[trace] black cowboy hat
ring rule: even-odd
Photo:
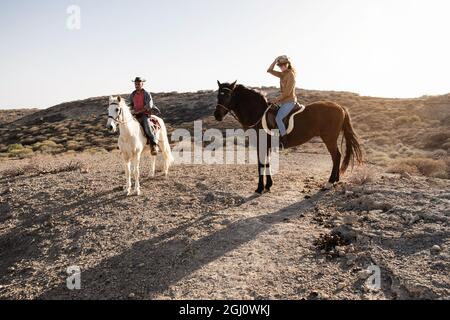
[[[140,77],[136,77],[134,81],[133,79],[132,82],[146,82],[146,80]]]

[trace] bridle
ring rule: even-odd
[[[119,107],[119,111],[116,118],[112,117],[113,116],[108,116],[108,119],[112,119],[115,123],[121,124],[125,124],[131,121],[127,120],[129,121],[120,121],[119,118],[122,114],[122,108],[121,108],[119,103],[110,103],[110,106],[114,106],[115,105]]]
[[[246,125],[241,122],[241,121],[237,116],[234,110],[221,104],[217,104],[217,107],[219,107],[225,110],[235,118],[243,127],[248,128],[253,128],[257,126],[261,122],[263,118],[265,113],[263,113],[263,114],[259,120],[254,124],[250,126],[251,125]],[[231,97],[234,92],[234,89],[224,88],[220,90],[227,90],[231,92],[229,94]]]

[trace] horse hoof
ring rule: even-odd
[[[136,194],[137,196],[141,196],[141,191],[140,190],[136,190]]]
[[[322,189],[323,190],[325,191],[330,190],[333,188],[333,184],[329,182],[327,183],[326,183]]]
[[[269,188],[265,188],[264,191],[264,193],[270,193],[271,191],[271,189]]]
[[[263,190],[262,189],[258,189],[254,192],[257,194],[262,195],[263,194]]]

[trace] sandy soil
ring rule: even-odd
[[[281,171],[276,177],[272,193],[257,197],[253,195],[257,180],[255,166],[174,166],[168,178],[149,178],[149,167],[143,164],[142,197],[125,197],[123,190],[124,176],[118,153],[79,154],[47,158],[44,162],[30,159],[17,161],[7,160],[0,163],[0,299],[319,299],[450,299],[450,228],[450,180],[386,174],[381,167],[373,167],[355,172],[332,191],[320,191],[331,170],[330,157],[324,154],[306,154],[295,150],[282,154]],[[81,269],[82,290],[72,292],[66,288],[67,266],[78,265]],[[373,263],[381,268],[381,290],[372,290],[366,282],[369,275],[365,271]],[[345,246],[321,248],[316,241],[329,234],[336,234],[347,241]],[[56,168],[75,160],[82,166],[66,172],[36,169],[45,165]],[[35,168],[15,177],[10,175],[11,167],[31,166]]]

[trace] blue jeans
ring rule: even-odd
[[[155,145],[156,145],[155,135],[154,134],[150,125],[150,120],[148,115],[142,114],[140,116],[139,114],[138,120],[143,127],[148,139],[148,144]]]
[[[280,131],[280,136],[285,136],[286,134],[286,129],[283,121],[289,114],[292,111],[296,104],[295,102],[286,102],[288,103],[284,103],[281,105],[276,117],[276,122]]]

